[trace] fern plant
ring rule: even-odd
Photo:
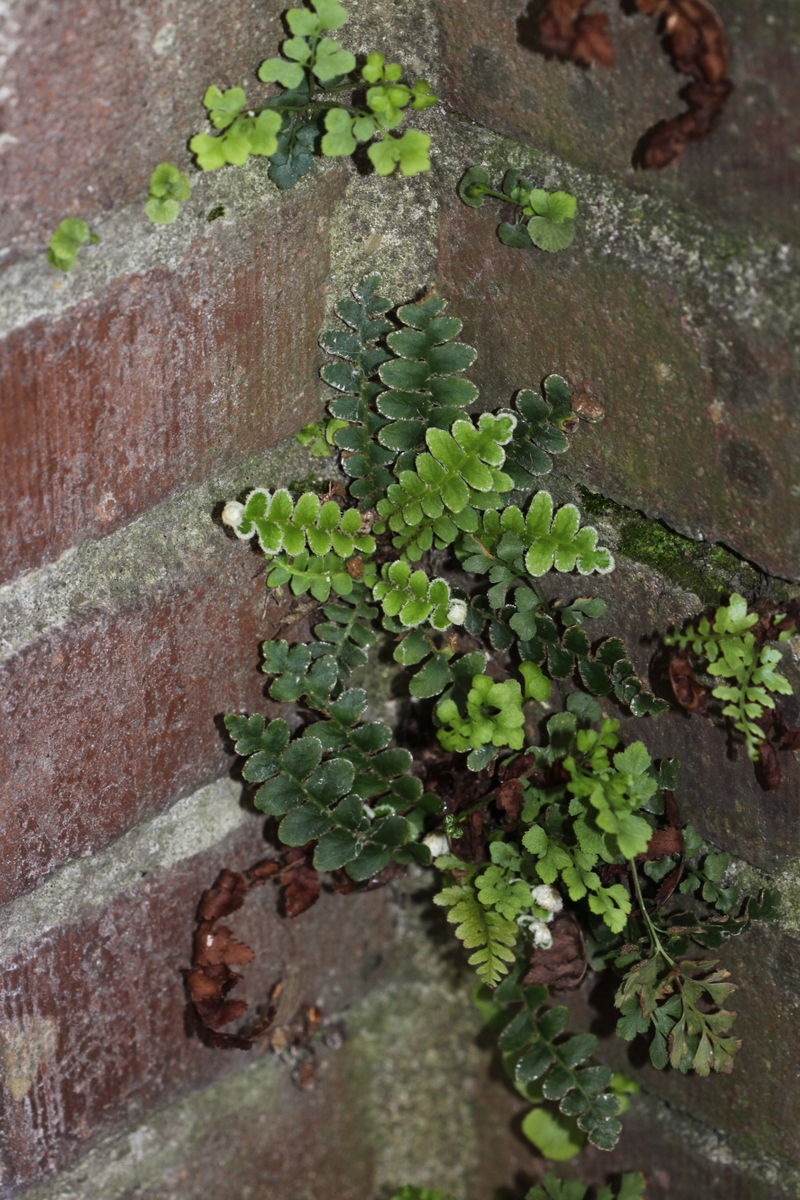
[[[169,224],[175,221],[179,213],[181,203],[191,195],[191,184],[189,178],[170,163],[162,163],[154,171],[150,180],[149,197],[145,205],[145,212],[151,222],[158,224]]]
[[[70,271],[75,264],[80,247],[86,243],[93,244],[97,243],[99,239],[97,235],[91,232],[87,224],[78,218],[68,217],[63,220],[50,238],[47,259],[49,265],[64,272]]]
[[[594,694],[639,716],[657,717],[667,704],[648,693],[616,636],[591,644],[591,622],[607,612],[603,601],[583,594],[586,578],[615,570],[614,558],[574,504],[556,507],[549,492],[538,487],[575,424],[565,380],[551,374],[541,394],[524,388],[511,407],[469,416],[477,391],[462,375],[475,358],[439,296],[394,309],[375,276],[367,276],[336,309],[344,325],[320,339],[332,359],[321,371],[333,391],[328,441],[341,450],[350,502],[257,488],[224,506],[223,521],[240,540],[256,539],[267,560],[267,586],[314,597],[317,617],[309,643],[264,642],[263,653],[271,698],[300,705],[302,726],[293,738],[285,721],[233,714],[225,719],[259,808],[275,818],[278,839],[292,847],[314,844],[313,866],[364,882],[393,864],[430,866],[433,855],[444,885],[435,897],[498,1004],[519,1007],[504,1029],[500,1043],[520,1090],[560,1107],[538,1114],[607,1150],[617,1141],[622,1100],[607,1068],[590,1062],[597,1040],[589,1034],[566,1036],[566,1008],[543,1008],[554,967],[540,957],[559,943],[569,968],[608,965],[618,972],[619,1035],[649,1037],[652,1063],[705,1073],[729,1070],[738,1045],[726,1001],[732,987],[713,952],[756,920],[774,916],[774,896],[746,899],[725,882],[726,858],[708,851],[676,819],[677,760],[654,763],[643,741],[621,743],[618,720],[604,714]],[[365,720],[366,693],[350,683],[381,628],[414,699],[429,703],[429,758],[444,760],[474,801],[469,806],[422,783],[423,770],[383,722]],[[732,663],[729,639],[742,637],[743,618],[735,606],[719,625],[684,635],[720,663]],[[771,657],[754,665],[746,685],[751,705],[776,682]],[[538,745],[533,724],[556,701]],[[582,594],[547,596],[578,584]]]
[[[397,168],[407,177],[429,169],[429,135],[411,128],[398,137],[393,132],[403,121],[409,108],[422,111],[438,101],[424,80],[408,85],[401,82],[402,69],[397,63],[387,63],[381,53],[370,53],[358,71],[356,57],[329,35],[342,27],[348,18],[345,8],[335,0],[311,0],[311,8],[288,8],[285,17],[291,36],[282,43],[282,55],[263,60],[257,74],[260,81],[281,86],[281,93],[256,106],[249,105],[245,90],[235,86],[224,91],[212,84],[202,100],[216,134],[198,133],[189,143],[201,171],[242,164],[252,155],[269,158],[268,176],[280,189],[289,189],[313,169],[315,150],[327,157],[350,157],[361,144],[368,145],[367,155],[378,175],[389,175]]]
[[[562,1039],[569,1022],[569,1010],[562,1006],[542,1008],[548,997],[548,988],[536,986],[523,989],[516,981],[498,999],[522,1001],[522,1008],[507,1024],[500,1035],[499,1044],[502,1051],[512,1057],[514,1077],[522,1086],[540,1080],[544,1098],[558,1101],[560,1113],[577,1119],[578,1126],[599,1149],[612,1150],[622,1129],[616,1118],[620,1108],[619,1098],[609,1089],[613,1071],[590,1061],[599,1041],[594,1035],[586,1033]]]
[[[492,188],[488,173],[481,166],[472,166],[460,180],[458,192],[463,202],[471,207],[480,207],[487,196],[501,200],[506,205],[515,205],[518,211],[515,223],[501,222],[497,230],[498,238],[507,245],[516,248],[529,249],[532,245],[549,252],[557,252],[569,246],[574,238],[574,220],[577,208],[576,197],[562,191],[551,192],[536,187],[522,177],[519,171],[510,168],[504,175],[501,192]]]
[[[707,615],[702,616],[696,629],[690,624],[684,632],[665,636],[665,644],[691,653],[696,663],[709,675],[721,681],[712,690],[712,696],[724,702],[722,713],[731,720],[734,729],[742,735],[749,759],[757,762],[765,734],[761,721],[767,711],[775,708],[774,694],[791,695],[792,688],[786,677],[775,669],[782,659],[781,650],[765,641],[764,633],[757,639],[758,613],[749,611],[745,598],[734,592],[729,603],[718,608],[712,622]],[[792,635],[795,627],[782,628],[786,614],[780,613],[772,618],[772,631],[777,642],[786,642]]]
[[[368,698],[362,689],[351,688],[332,698],[339,676],[331,655],[316,658],[309,669],[311,654],[304,645],[289,649],[285,642],[265,644],[265,671],[277,675],[270,690],[275,699],[298,700],[303,696],[322,718],[292,740],[287,723],[278,717],[267,725],[261,716],[227,716],[224,723],[235,741],[235,751],[246,759],[242,774],[248,782],[260,784],[253,801],[260,810],[279,819],[278,836],[285,845],[300,846],[315,839],[314,866],[320,871],[343,869],[356,881],[374,876],[420,831],[424,814],[438,811],[438,797],[424,795],[421,782],[409,774],[412,760],[408,750],[390,746],[393,731],[383,722],[361,722]],[[430,862],[430,853],[424,845],[416,845],[400,859]]]

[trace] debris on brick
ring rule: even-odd
[[[723,108],[734,87],[728,76],[729,44],[724,22],[708,0],[633,0],[642,13],[660,18],[659,31],[674,68],[692,80],[680,93],[688,106],[686,112],[659,122],[642,137],[635,157],[643,168],[661,168],[679,161],[688,143],[705,139],[717,128]],[[540,19],[540,35],[543,46],[557,55],[587,66],[595,61],[608,68],[614,64],[614,51],[608,35],[608,17],[603,14],[585,14],[591,0],[550,0]]]

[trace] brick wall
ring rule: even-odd
[[[226,710],[265,708],[257,644],[276,630],[282,612],[265,606],[258,557],[225,537],[215,517],[220,501],[251,485],[293,484],[320,468],[289,436],[323,409],[317,339],[335,301],[367,270],[382,271],[387,292],[402,302],[435,283],[480,354],[472,375],[492,407],[556,369],[604,406],[605,421],[580,431],[552,486],[567,498],[579,483],[617,503],[596,519],[617,552],[621,569],[599,585],[645,672],[655,631],[698,611],[708,588],[760,590],[800,582],[800,413],[793,363],[800,323],[798,9],[790,0],[718,0],[732,37],[735,91],[718,133],[664,173],[634,171],[630,155],[642,131],[678,108],[678,85],[649,22],[604,1],[619,51],[615,70],[584,69],[545,58],[531,47],[537,0],[352,0],[344,40],[353,50],[382,49],[433,81],[445,105],[422,116],[434,139],[434,170],[414,180],[363,176],[348,162],[324,163],[290,193],[278,193],[260,162],[199,177],[176,225],[152,227],[142,213],[150,171],[162,160],[189,167],[186,139],[200,127],[205,86],[243,84],[280,38],[282,0],[100,2],[12,0],[1,6],[0,460],[3,488],[0,582],[0,848],[0,954],[2,958],[0,1196],[50,1200],[190,1200],[213,1192],[235,1200],[323,1199],[369,1200],[409,1178],[471,1200],[536,1179],[542,1165],[517,1136],[519,1106],[477,1046],[466,976],[455,974],[415,883],[351,897],[328,896],[295,923],[280,919],[272,890],[259,892],[237,927],[259,954],[247,986],[256,998],[290,966],[303,976],[306,999],[347,1020],[345,1046],[324,1050],[315,1092],[298,1090],[279,1060],[207,1049],[186,1028],[183,982],[196,900],[221,866],[251,863],[262,851],[261,821],[241,804],[218,719]],[[765,796],[706,724],[672,715],[645,730],[653,753],[679,754],[685,765],[682,807],[704,836],[784,891],[782,924],[728,953],[734,973],[757,972],[765,991],[744,987],[737,997],[745,1049],[735,1075],[710,1081],[678,1079],[632,1063],[612,1039],[603,1052],[643,1083],[615,1155],[587,1154],[569,1168],[599,1182],[612,1170],[646,1167],[651,1198],[775,1199],[798,1195],[797,987],[800,764],[789,760],[781,792]],[[496,212],[460,206],[454,184],[476,162],[499,175],[508,164],[580,198],[576,242],[560,256],[517,253],[495,239]],[[101,236],[66,277],[45,264],[46,239],[65,215],[84,217]],[[632,509],[675,530],[668,556],[629,548]],[[597,1018],[591,987],[576,1002],[576,1020]]]

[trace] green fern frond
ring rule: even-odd
[[[733,593],[729,604],[717,608],[712,625],[705,615],[701,618],[696,629],[690,624],[684,632],[666,636],[665,643],[691,652],[704,666],[707,674],[725,680],[712,689],[712,696],[725,702],[722,713],[731,720],[735,729],[743,735],[748,756],[753,762],[759,759],[759,749],[765,738],[764,730],[759,722],[766,710],[775,709],[773,694],[791,695],[793,690],[787,678],[775,670],[783,655],[774,645],[757,643],[753,630],[760,620],[757,613],[748,611],[747,601],[741,595]],[[777,641],[788,640],[791,629],[779,634]]]
[[[544,380],[544,397],[529,389],[520,390],[514,402],[518,418],[511,442],[507,447],[505,470],[510,475],[517,490],[529,491],[536,487],[540,477],[549,473],[553,465],[552,455],[564,453],[570,446],[565,431],[576,419],[571,406],[571,389],[561,376],[553,374]]]
[[[446,887],[433,898],[435,904],[448,909],[447,920],[456,925],[455,934],[467,949],[475,949],[468,962],[475,967],[480,980],[493,988],[507,972],[515,957],[514,949],[518,936],[517,926],[499,913],[481,903],[472,881]],[[468,868],[468,864],[458,864],[463,868]]]
[[[476,352],[472,347],[453,341],[463,328],[460,319],[442,316],[447,302],[434,295],[417,304],[402,306],[396,314],[405,328],[389,334],[386,341],[395,358],[384,362],[379,368],[379,377],[389,390],[381,392],[376,401],[377,411],[390,420],[378,431],[378,440],[386,447],[398,453],[397,471],[413,468],[415,452],[425,450],[425,434],[428,429],[448,430],[478,396],[477,386],[459,376],[475,360]]]
[[[313,493],[304,493],[295,503],[287,489],[277,489],[274,493],[258,487],[248,494],[244,504],[231,500],[223,507],[222,520],[240,540],[249,540],[256,535],[260,547],[268,558],[283,553],[294,557],[307,550],[317,558],[333,552],[344,560],[358,551],[368,555],[374,553],[375,543],[370,534],[361,534],[361,519],[356,509],[342,510],[333,499],[324,503]]]

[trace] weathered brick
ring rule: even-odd
[[[285,6],[281,0],[266,0],[256,5],[238,0],[203,7],[177,0],[151,0],[132,6],[120,0],[105,4],[102,0],[15,0],[3,12],[9,57],[4,65],[3,152],[6,173],[0,217],[0,240],[5,247],[13,241],[22,253],[41,249],[61,219],[69,214],[88,220],[113,208],[147,196],[149,178],[157,163],[167,160],[188,166],[188,138],[206,128],[202,98],[209,85],[243,85],[255,101],[267,90],[253,75],[260,60],[275,52],[283,33],[278,16]]]
[[[95,1141],[181,1094],[240,1068],[247,1059],[243,1052],[208,1049],[188,1029],[182,968],[189,966],[194,915],[200,895],[224,865],[240,869],[266,855],[259,822],[255,820],[204,854],[184,860],[168,872],[157,870],[130,891],[113,898],[98,916],[55,930],[4,965],[0,1007],[4,1053],[2,1188],[3,1196],[57,1171]],[[377,983],[382,953],[392,938],[392,920],[384,892],[367,892],[341,897],[328,893],[306,914],[290,922],[278,916],[276,890],[270,884],[252,893],[243,909],[225,922],[257,952],[236,992],[257,1006],[291,966],[302,982],[302,1002],[319,1004],[329,1013],[341,1011]]]
[[[3,664],[0,686],[5,733],[0,772],[0,842],[4,864],[0,903],[10,898],[71,857],[92,852],[111,841],[135,821],[222,774],[233,762],[223,739],[220,716],[228,711],[279,709],[263,699],[264,679],[258,672],[258,643],[275,633],[279,616],[264,617],[264,584],[258,558],[245,545],[227,542],[220,532],[220,549],[207,555],[183,584],[175,583],[153,598],[145,596],[113,612],[96,610],[43,636]]]
[[[797,579],[800,560],[800,500],[796,494],[794,465],[800,453],[800,419],[792,397],[791,344],[777,332],[735,326],[675,286],[641,275],[607,257],[577,248],[556,255],[523,252],[504,246],[495,235],[498,212],[468,208],[454,200],[444,205],[438,274],[440,288],[464,323],[464,338],[479,350],[472,374],[488,407],[507,402],[516,388],[534,386],[550,371],[563,372],[576,390],[589,393],[605,407],[605,421],[582,429],[570,449],[568,471],[591,489],[664,520],[688,535],[723,542],[770,572]]]
[[[317,410],[319,352],[317,342],[324,309],[323,286],[328,266],[327,239],[319,233],[342,180],[334,173],[302,200],[291,194],[235,223],[216,222],[198,235],[190,253],[174,271],[152,271],[140,277],[124,277],[96,297],[81,302],[59,319],[42,318],[12,332],[0,344],[0,456],[4,494],[14,501],[4,506],[0,579],[57,556],[78,541],[110,532],[187,482],[273,444],[308,421]]]
[[[200,1200],[212,1189],[235,1200],[275,1200],[289,1193],[304,1200],[335,1192],[350,1200],[365,1200],[403,1181],[446,1186],[449,1193],[479,1200],[499,1187],[524,1189],[540,1179],[545,1165],[519,1133],[519,1120],[529,1106],[491,1066],[490,1045],[475,1046],[476,1016],[467,996],[470,973],[452,982],[442,977],[443,960],[422,943],[429,937],[418,923],[425,910],[406,903],[399,938],[388,923],[407,888],[394,894],[322,899],[325,904],[287,929],[275,923],[268,897],[252,911],[259,929],[250,928],[250,940],[267,957],[263,968],[248,967],[251,995],[270,984],[291,961],[298,933],[308,954],[324,948],[306,967],[306,978],[318,980],[327,967],[329,984],[321,989],[333,1012],[346,1004],[346,1042],[337,1052],[318,1045],[318,1087],[311,1093],[292,1088],[286,1067],[264,1060],[238,1072],[245,1056],[191,1057],[202,1048],[182,1043],[167,1066],[154,1071],[145,1036],[158,1046],[170,1016],[176,1026],[180,1000],[172,1008],[173,984],[159,968],[153,981],[161,1015],[146,1014],[140,1022],[138,1070],[122,1100],[112,1101],[101,1111],[96,1129],[119,1127],[127,1110],[139,1113],[136,1124],[100,1142],[96,1134],[63,1141],[66,1162],[71,1152],[77,1161],[53,1181],[33,1188],[30,1200]],[[651,1200],[690,1200],[700,1177],[712,1200],[781,1200],[795,1193],[787,1180],[773,1174],[774,1157],[762,1151],[750,1154],[653,1096],[635,1097],[624,1119],[622,1141],[611,1155],[587,1147],[576,1161],[561,1165],[558,1173],[600,1186],[619,1171],[645,1169]],[[201,1078],[218,1080],[207,1091],[187,1093],[173,1106],[151,1110],[142,1093],[173,1095]],[[43,1094],[51,1073],[67,1081],[72,1065],[63,1059],[41,1065],[34,1085]],[[184,944],[148,933],[146,948],[174,959],[184,951]],[[71,1015],[63,1043],[83,1037],[81,1048],[93,1049],[98,1041]],[[332,920],[343,921],[335,965],[330,962]],[[189,924],[191,911],[181,898],[166,914]],[[114,961],[140,968],[137,952],[116,950]],[[111,1051],[98,1049],[101,1070]],[[378,952],[387,955],[382,968],[375,967]]]
[[[632,168],[632,157],[640,137],[660,119],[680,113],[685,106],[677,94],[687,78],[676,74],[660,48],[653,21],[639,14],[627,15],[618,3],[594,4],[592,11],[608,12],[618,61],[611,70],[595,65],[588,69],[542,54],[537,43],[537,17],[544,5],[533,1],[522,11],[518,0],[450,0],[437,6],[443,42],[444,98],[459,111],[506,136],[554,152],[583,167],[614,173],[638,191],[652,191],[712,212],[742,231],[771,230],[785,238],[797,238],[799,205],[800,165],[792,148],[800,139],[800,73],[798,69],[798,10],[775,0],[719,0],[716,6],[728,26],[732,47],[731,75],[736,86],[717,131],[707,141],[689,146],[679,166],[646,173]]]

